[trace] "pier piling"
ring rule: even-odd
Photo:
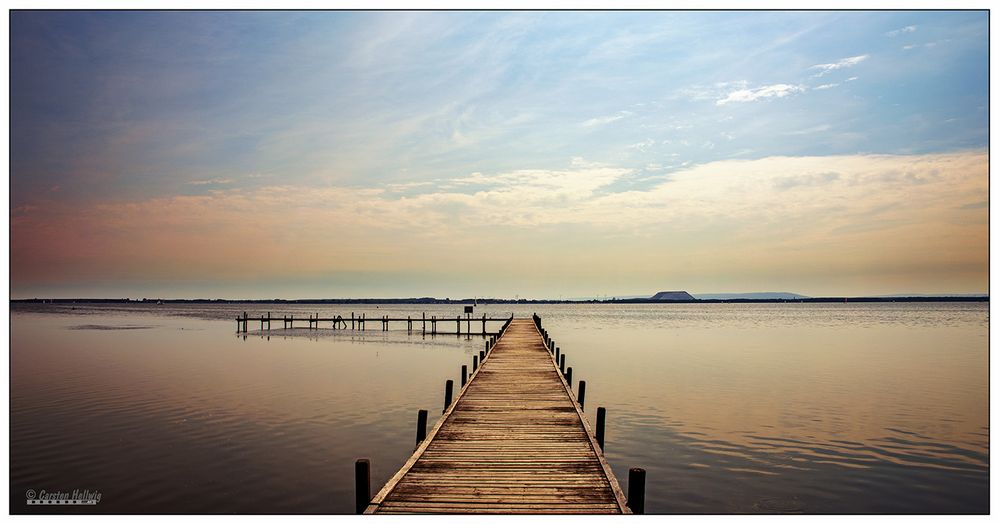
[[[445,384],[444,408],[441,412],[446,412],[448,408],[451,404],[453,392],[453,380],[448,379]]]
[[[634,514],[645,514],[645,491],[646,471],[641,468],[629,468],[629,482],[627,500],[627,504]]]
[[[425,440],[427,432],[427,426],[428,410],[419,410],[418,413],[417,429],[416,440],[416,445],[418,446]]]
[[[371,499],[370,474],[370,461],[367,459],[358,459],[355,463],[355,509],[357,514],[363,514]]]
[[[597,410],[595,437],[601,449],[604,450],[605,434],[606,408],[602,407],[598,407]]]

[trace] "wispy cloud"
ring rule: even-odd
[[[604,125],[624,119],[634,114],[632,111],[620,111],[616,114],[592,118],[580,123],[584,127],[595,127]]]
[[[836,87],[840,85],[839,83],[830,83],[828,84],[824,84],[814,87],[813,90],[821,90],[830,89]]]
[[[201,186],[210,185],[225,185],[230,184],[234,182],[234,180],[230,178],[211,178],[213,179],[201,180],[196,180],[188,182],[189,185]]]
[[[801,85],[781,84],[774,84],[753,89],[742,89],[731,92],[725,97],[716,101],[716,105],[720,106],[735,102],[750,102],[762,99],[773,98],[782,98],[797,93],[804,92],[807,88]]]
[[[895,37],[901,34],[914,32],[917,30],[917,26],[913,25],[909,25],[898,29],[886,32],[885,34],[890,37]]]
[[[865,54],[856,56],[844,58],[832,63],[818,64],[812,66],[808,69],[816,69],[820,71],[812,77],[821,77],[833,71],[852,67],[864,61],[869,58],[869,55]]]

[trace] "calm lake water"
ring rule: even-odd
[[[587,411],[592,421],[597,405],[608,408],[606,455],[625,492],[629,466],[646,468],[648,513],[985,513],[989,511],[988,396],[988,304],[894,304],[530,305],[478,306],[475,314],[528,316],[536,311],[574,369],[574,380],[587,380]],[[318,306],[12,305],[11,372],[11,511],[17,513],[352,513],[354,462],[359,457],[371,458],[374,492],[403,464],[414,448],[417,410],[441,413],[444,381],[456,378],[483,346],[482,337],[407,335],[404,324],[387,333],[371,322],[366,332],[283,332],[279,320],[270,334],[235,335],[236,312],[306,315],[366,313],[368,317],[431,314],[454,318],[462,306]],[[27,490],[68,491],[100,491],[101,501],[96,507],[41,508],[24,504]]]

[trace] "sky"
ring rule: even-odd
[[[42,12],[16,11],[10,17],[10,148],[11,297],[237,298],[444,297],[557,298],[652,294],[665,289],[695,293],[785,291],[814,296],[988,292],[988,15],[985,11],[683,12]]]

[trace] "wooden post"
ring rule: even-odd
[[[431,321],[432,327],[432,335],[436,335],[436,316],[434,315]]]
[[[586,388],[586,382],[580,379],[578,387],[577,397],[581,410],[584,409],[585,394]]]
[[[561,349],[557,348],[555,350],[555,360],[556,364],[558,363],[560,355],[560,350]]]
[[[462,365],[461,368],[461,386],[463,387],[466,385],[467,381],[467,365]]]
[[[427,433],[427,424],[428,410],[418,410],[418,417],[417,426],[416,443],[417,447],[421,444],[426,437]]]
[[[473,374],[477,369],[478,365],[478,355],[473,355],[473,359],[472,370]]]
[[[370,463],[368,459],[358,459],[355,463],[355,492],[356,496],[355,503],[355,508],[356,514],[363,514],[371,500],[370,475]]]
[[[267,314],[267,328],[269,332],[271,328],[271,314],[269,311]]]
[[[487,314],[483,313],[482,324],[482,335],[485,336],[486,334],[486,315]]]
[[[485,354],[485,352],[484,351],[480,351],[479,354],[479,358],[480,362],[484,362]]]
[[[570,388],[572,387],[572,367],[568,367],[566,371],[565,376],[567,383]]]
[[[458,336],[460,337],[460,315],[456,317],[456,331]]]
[[[565,372],[565,354],[562,354],[559,363],[560,371],[564,376]]]
[[[596,439],[602,451],[604,450],[605,425],[606,413],[606,409],[603,407],[597,407],[596,430]]]
[[[293,330],[294,326],[294,315],[291,315],[290,318],[290,326]]]
[[[248,328],[247,318],[247,314],[245,310],[243,313],[243,332],[246,333]]]
[[[448,379],[445,384],[445,389],[444,408],[441,413],[446,412],[447,408],[451,405],[453,390],[453,380]]]
[[[422,334],[425,335],[426,333],[426,317],[425,312],[422,312]]]
[[[351,312],[351,329],[354,330],[355,330],[355,313],[353,312]]]
[[[641,468],[629,468],[629,483],[627,499],[627,506],[632,510],[633,514],[645,514],[645,491],[646,471]]]

